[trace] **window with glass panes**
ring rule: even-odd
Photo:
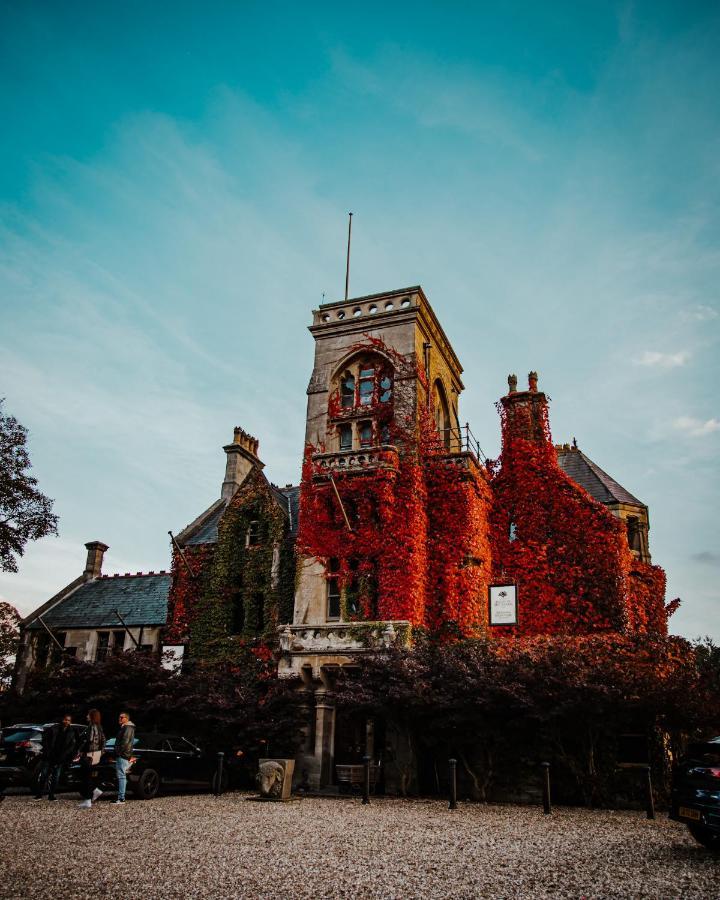
[[[341,611],[341,598],[339,580],[339,563],[337,559],[331,559],[328,566],[327,589],[327,620],[339,620]]]

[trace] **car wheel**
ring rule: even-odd
[[[688,829],[696,841],[708,849],[716,852],[720,852],[720,834],[706,827],[698,825],[688,825]]]
[[[160,774],[155,770],[151,768],[147,768],[141,774],[138,781],[133,787],[134,794],[139,798],[145,800],[153,799],[158,794],[161,784]]]

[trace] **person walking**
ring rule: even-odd
[[[118,795],[115,804],[121,804],[125,802],[125,797],[127,781],[127,774],[132,756],[134,743],[135,725],[130,720],[128,713],[122,711],[119,716],[119,723],[120,727],[115,742],[116,770],[118,785]]]
[[[41,766],[36,789],[35,800],[41,800],[44,792],[47,787],[49,801],[57,801],[55,794],[61,776],[63,767],[67,766],[76,756],[78,747],[78,740],[76,732],[72,725],[72,719],[69,714],[65,714],[59,723],[49,726],[43,730],[42,737]]]
[[[97,773],[97,768],[106,742],[101,722],[101,713],[96,709],[90,709],[87,715],[88,726],[83,733],[80,744],[81,786],[82,801],[78,804],[79,808],[91,808],[93,801],[97,801],[103,792],[97,787],[93,788],[93,782]]]

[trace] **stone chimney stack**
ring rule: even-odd
[[[255,438],[237,426],[234,430],[234,438],[232,443],[223,447],[227,457],[225,479],[222,485],[221,498],[227,501],[231,499],[253,467],[263,468],[264,464],[258,459],[259,441]]]
[[[533,371],[528,374],[528,389],[524,391],[517,391],[517,378],[513,375],[508,377],[509,393],[500,400],[505,413],[503,440],[505,444],[509,440],[518,438],[538,443],[549,443],[549,429],[548,408],[546,395],[538,389],[538,373]]]
[[[97,541],[85,543],[87,551],[87,557],[85,569],[83,574],[86,580],[89,580],[100,577],[101,573],[104,554],[109,548],[104,543]]]

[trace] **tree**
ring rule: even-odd
[[[52,513],[53,501],[37,490],[37,480],[28,473],[31,463],[26,447],[27,431],[14,417],[3,415],[2,404],[5,400],[0,400],[0,565],[3,571],[18,572],[17,558],[23,555],[26,543],[51,534],[57,534],[57,516]]]
[[[17,652],[19,641],[19,625],[21,617],[17,610],[9,603],[0,600],[0,691],[9,680],[13,671],[15,656]]]

